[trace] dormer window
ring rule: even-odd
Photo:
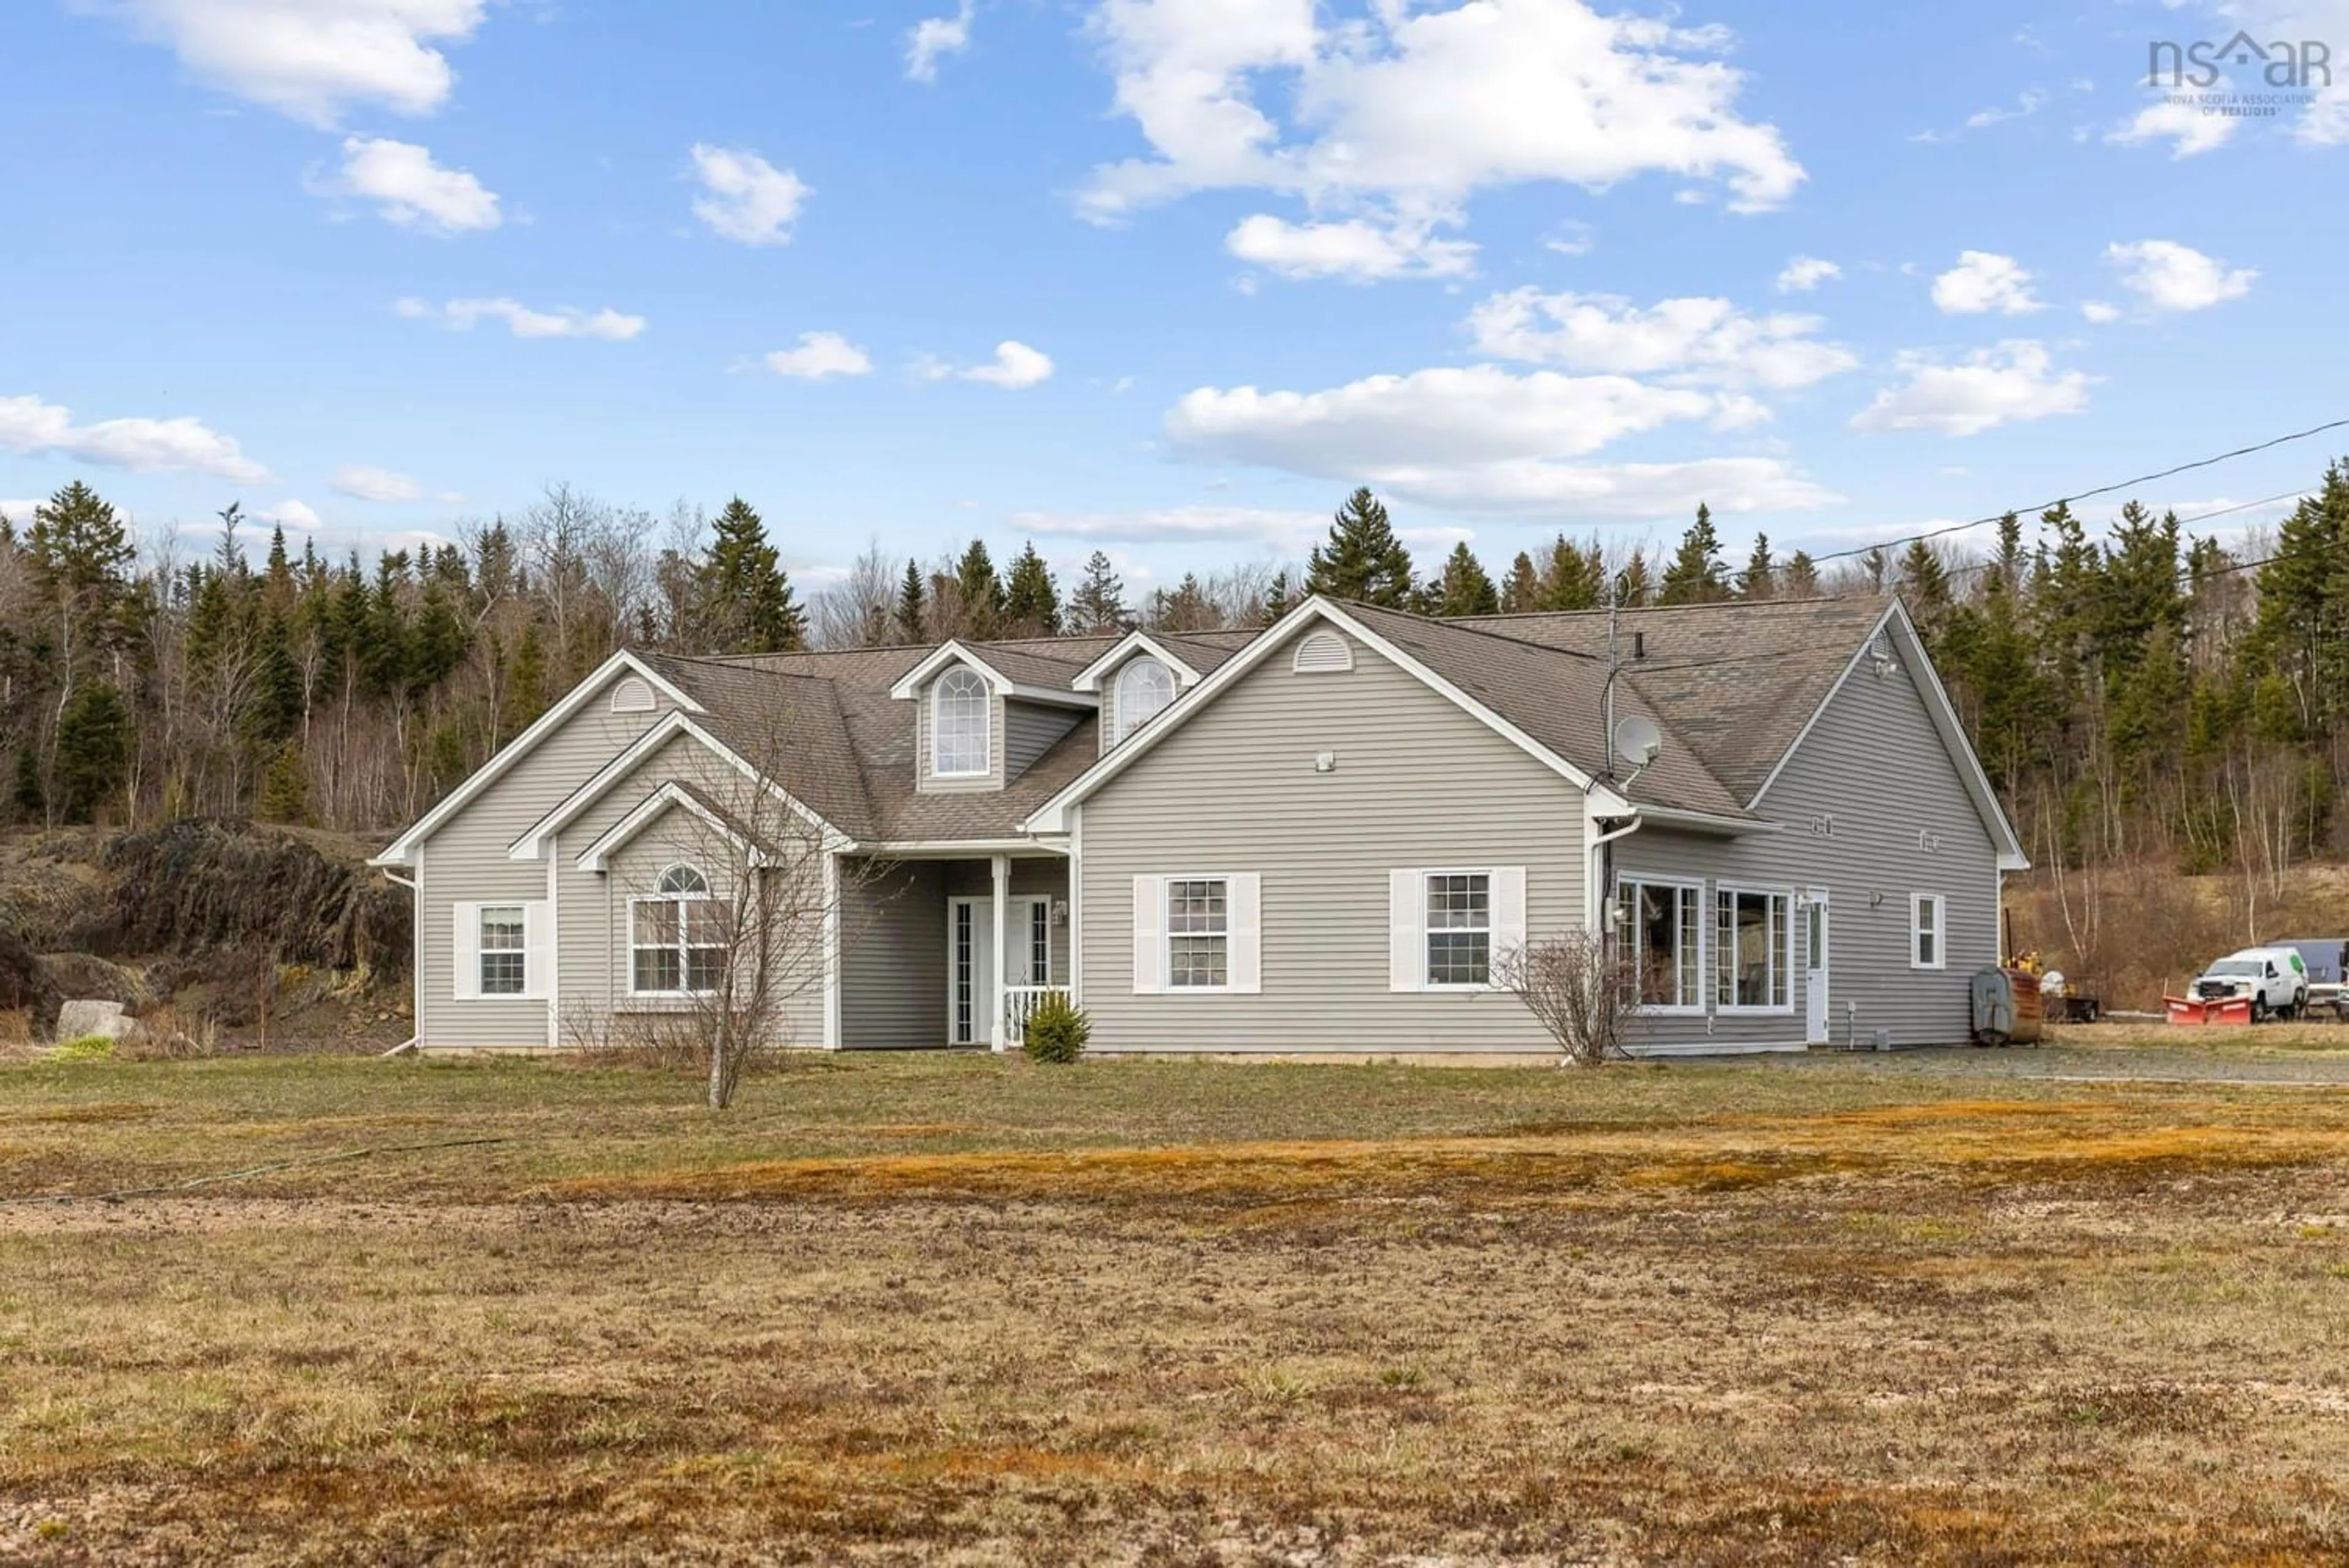
[[[1131,660],[1118,677],[1115,691],[1115,741],[1121,742],[1171,704],[1176,696],[1175,681],[1170,670],[1157,659],[1144,656]]]
[[[991,694],[984,679],[973,670],[959,665],[947,670],[936,681],[932,691],[932,772],[939,777],[985,776],[990,772]]]

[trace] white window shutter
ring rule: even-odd
[[[1164,877],[1139,875],[1133,878],[1133,993],[1145,994],[1162,992],[1165,985],[1165,943],[1164,938]]]
[[[1498,867],[1490,871],[1491,958],[1496,962],[1502,956],[1521,950],[1526,942],[1526,867]]]
[[[479,904],[460,901],[452,907],[454,969],[453,999],[460,1001],[477,1000],[480,996],[479,934],[480,930]]]
[[[1260,875],[1256,873],[1234,873],[1228,879],[1226,899],[1227,925],[1227,982],[1231,992],[1256,995],[1261,992],[1260,949]]]
[[[524,994],[533,997],[543,997],[550,992],[554,959],[551,907],[545,899],[523,903],[525,961]]]
[[[1426,964],[1424,950],[1423,878],[1416,869],[1398,869],[1390,871],[1390,992],[1417,992],[1424,989]]]

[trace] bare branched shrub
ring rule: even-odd
[[[1638,1006],[1639,989],[1632,965],[1599,932],[1575,928],[1495,955],[1493,982],[1516,996],[1557,1042],[1568,1063],[1593,1066],[1627,1055],[1622,1044]]]

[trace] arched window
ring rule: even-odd
[[[1116,685],[1115,739],[1120,742],[1173,703],[1177,691],[1171,671],[1155,659],[1142,657],[1130,661],[1120,674]]]
[[[726,909],[710,896],[708,877],[696,867],[680,863],[666,867],[656,884],[656,893],[630,901],[630,990],[637,995],[700,995],[717,992],[723,981],[728,953]]]
[[[987,683],[975,670],[958,665],[939,677],[933,689],[933,773],[940,776],[982,776],[990,771],[990,738],[991,698]]]

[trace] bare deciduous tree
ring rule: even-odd
[[[895,639],[895,631],[891,614],[897,599],[901,569],[875,540],[853,562],[841,580],[827,586],[815,594],[811,602],[812,639],[815,647],[827,649],[883,646]]]
[[[837,837],[788,793],[777,763],[792,754],[792,717],[781,707],[754,726],[730,736],[743,767],[711,758],[656,786],[667,796],[660,816],[611,858],[616,974],[610,997],[582,1000],[564,1020],[573,1044],[625,1050],[705,1066],[708,1105],[718,1110],[731,1105],[745,1068],[761,1052],[820,1044],[826,966],[843,917],[843,893],[870,876],[865,864],[841,855]]]
[[[1638,1008],[1639,988],[1631,962],[1600,932],[1577,927],[1496,954],[1492,966],[1495,984],[1515,994],[1557,1043],[1569,1064],[1595,1066],[1627,1054],[1622,1043]]]

